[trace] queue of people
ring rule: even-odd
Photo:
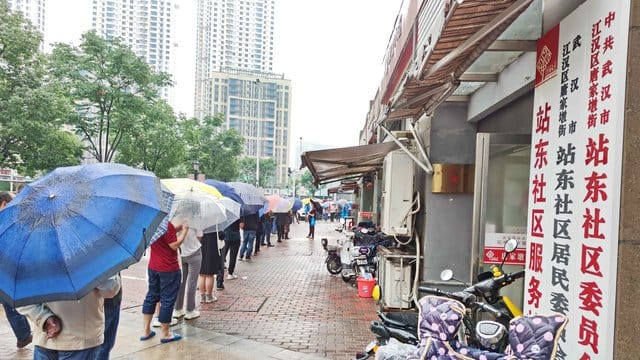
[[[221,231],[206,234],[189,227],[188,219],[176,224],[169,222],[164,234],[150,246],[150,254],[147,271],[148,287],[142,306],[142,330],[139,341],[149,341],[157,336],[161,345],[183,339],[180,334],[171,331],[171,326],[176,325],[179,319],[191,320],[200,316],[195,299],[199,292],[200,305],[218,301],[214,291],[225,290],[224,281],[238,278],[235,272],[238,261],[249,261],[263,249],[276,246],[271,242],[272,228],[276,227],[277,243],[289,239],[290,224],[298,220],[291,211],[284,213],[274,213],[270,211],[260,216],[253,214],[245,215]],[[98,286],[90,293],[78,301],[58,301],[26,306],[15,309],[3,303],[6,315],[17,339],[17,347],[22,348],[34,342],[34,359],[57,359],[62,356],[66,359],[108,359],[116,339],[122,299],[121,278],[118,274]],[[316,221],[322,218],[321,211],[312,201],[308,216],[310,240],[314,238]],[[10,193],[0,193],[0,211],[12,198]],[[157,335],[154,327],[160,328]]]

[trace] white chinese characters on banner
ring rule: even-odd
[[[528,243],[526,256],[525,313],[540,313],[559,312],[569,316],[569,323],[556,355],[560,359],[611,359],[613,355],[613,336],[615,313],[616,275],[626,71],[628,29],[630,0],[589,0],[582,5],[539,40],[536,67],[529,204]]]

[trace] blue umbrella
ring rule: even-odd
[[[244,204],[240,196],[234,189],[234,188],[224,182],[219,181],[211,179],[208,179],[203,182],[206,184],[215,187],[223,196],[227,197],[241,205]]]
[[[51,301],[79,299],[108,278],[139,260],[159,224],[163,222],[167,214],[159,179],[149,172],[134,169],[124,165],[99,163],[81,166],[59,168],[26,186],[6,208],[0,212],[0,298],[14,307]]]
[[[303,206],[302,201],[298,198],[294,198],[294,202],[292,208],[292,210],[294,213],[301,209]]]

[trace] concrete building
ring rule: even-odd
[[[18,11],[22,12],[25,18],[29,19],[36,29],[42,33],[44,33],[45,25],[45,0],[8,0],[9,7],[11,10]]]
[[[197,30],[194,115],[198,118],[223,114],[227,128],[234,128],[246,139],[244,155],[252,157],[271,158],[277,163],[276,186],[284,186],[286,182],[291,140],[290,135],[291,82],[282,75],[272,73],[273,61],[274,27],[275,0],[199,0],[197,8]]]
[[[288,166],[291,126],[290,115],[291,93],[291,81],[286,79],[282,75],[232,69],[226,69],[222,72],[212,72],[206,82],[212,97],[207,101],[208,111],[199,113],[200,118],[209,115],[224,114],[225,129],[235,129],[245,138],[244,155],[263,159],[272,158],[276,164],[276,172],[274,176],[276,180],[276,186],[282,186],[286,183]]]
[[[177,6],[173,0],[93,0],[92,23],[93,29],[107,38],[118,38],[155,70],[161,72],[173,73],[175,63],[174,22]],[[172,104],[173,98],[171,88],[162,88],[161,93],[162,98]]]

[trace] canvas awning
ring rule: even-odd
[[[393,142],[388,142],[384,143],[347,147],[305,152],[301,156],[302,163],[301,168],[308,167],[313,177],[316,184],[321,184],[343,179],[356,177],[369,172],[375,171],[382,167],[384,158],[388,153],[399,148],[397,144]]]
[[[383,121],[394,121],[409,118],[417,119],[424,113],[429,114],[459,86],[463,74],[482,53],[489,48],[505,29],[517,19],[520,14],[526,10],[533,0],[468,0],[451,9],[452,13],[447,16],[447,22],[433,50],[424,61],[420,70],[416,76],[406,78],[404,83],[398,94],[390,105],[389,112]]]

